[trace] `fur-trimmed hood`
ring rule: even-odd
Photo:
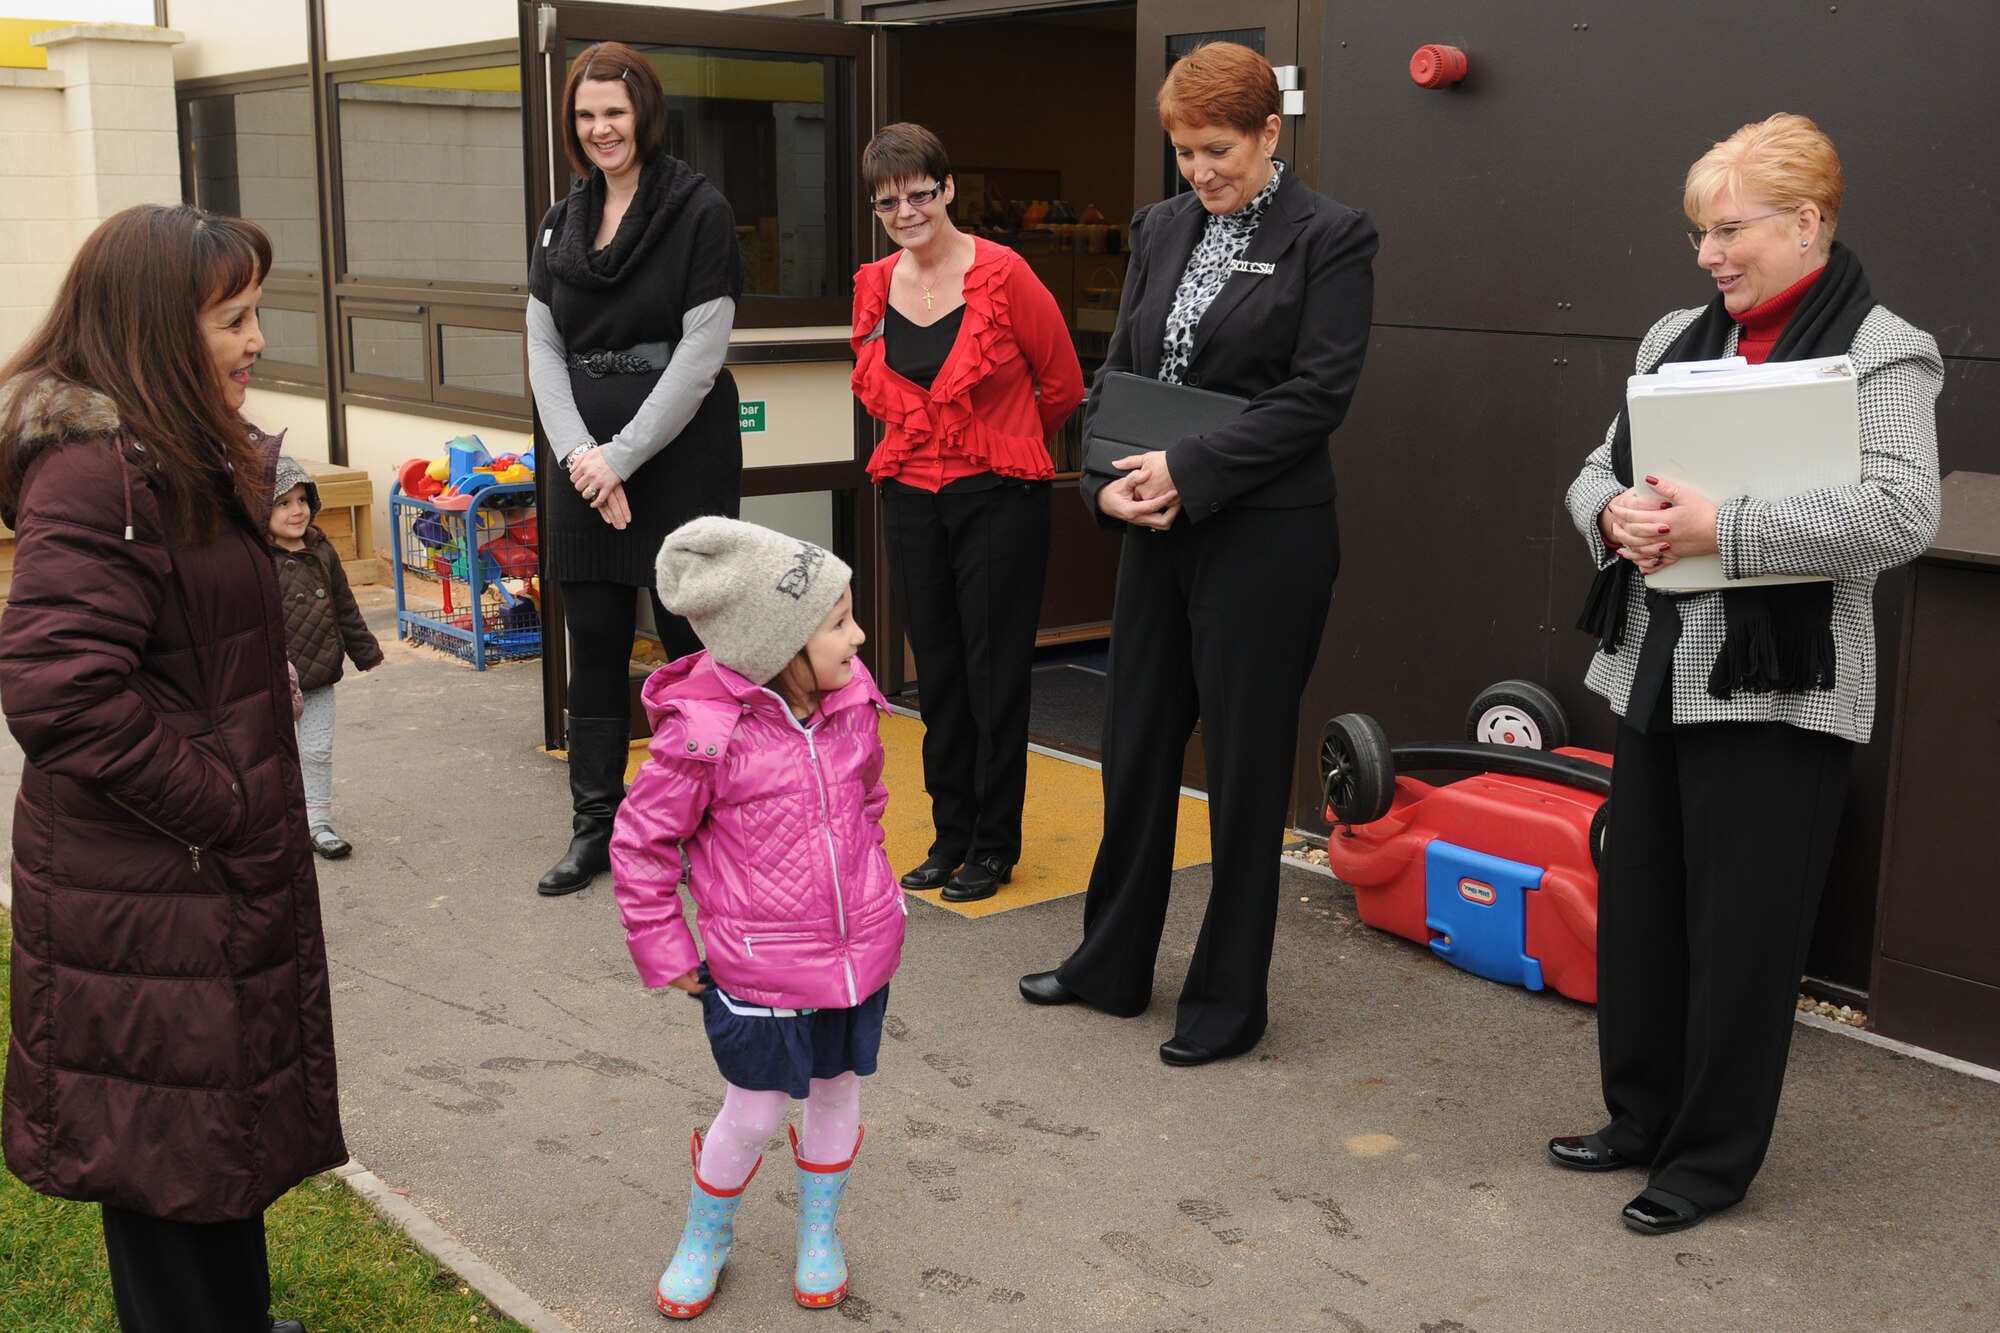
[[[24,449],[72,438],[116,435],[122,424],[116,403],[98,391],[51,375],[32,381],[22,376],[0,387],[0,421],[12,413],[17,397],[21,403],[20,440]]]
[[[18,428],[18,465],[22,476],[42,452],[65,441],[98,438],[116,441],[126,430],[115,401],[97,390],[46,373],[34,379],[22,375],[0,386],[0,422],[7,421],[17,397],[22,404]],[[285,431],[269,436],[245,421],[250,438],[259,455],[260,474],[269,486],[282,450]],[[136,457],[120,446],[116,451],[121,462],[144,476],[156,473],[155,463],[139,444]],[[0,512],[0,522],[13,527],[16,514]],[[259,514],[256,526],[261,533],[268,508]]]
[[[20,376],[0,386],[0,423],[10,420],[19,402],[17,464],[22,476],[36,457],[48,448],[68,440],[86,438],[115,438],[123,428],[117,405],[103,393],[52,375],[36,377]],[[0,521],[12,528],[18,515],[10,510],[0,513]]]

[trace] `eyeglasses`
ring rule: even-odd
[[[1721,247],[1727,247],[1735,242],[1751,223],[1798,211],[1798,205],[1749,218],[1723,222],[1711,228],[1691,230],[1686,233],[1692,247],[1699,251],[1706,240],[1712,239]]]
[[[929,189],[914,191],[904,197],[890,196],[870,199],[870,205],[877,214],[887,217],[898,212],[904,203],[920,210],[941,195],[944,186],[940,184]]]

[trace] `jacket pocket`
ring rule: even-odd
[[[107,791],[103,795],[108,801],[164,838],[182,847],[189,856],[192,871],[198,874],[202,871],[202,857],[206,849],[202,842],[187,834],[175,830],[141,812],[114,794]]]
[[[809,931],[773,932],[763,931],[744,934],[740,936],[745,956],[769,964],[783,959],[797,957],[801,952],[810,950],[818,937]]]

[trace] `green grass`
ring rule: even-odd
[[[418,1248],[336,1178],[328,1175],[305,1181],[266,1213],[275,1315],[303,1320],[310,1333],[436,1333],[473,1329],[522,1333],[522,1326],[500,1315],[456,1276]],[[116,1323],[96,1206],[45,1198],[0,1169],[0,1327],[11,1333],[115,1333]],[[11,919],[0,910],[0,1049],[7,1039]]]

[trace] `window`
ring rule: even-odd
[[[517,420],[527,414],[525,314],[527,259],[520,74],[510,52],[337,73],[332,89],[334,175],[339,183],[332,224],[339,266],[334,289],[340,334],[342,398],[389,399],[462,418],[468,411]]]
[[[275,257],[259,316],[267,343],[255,379],[263,385],[320,385],[326,382],[320,335],[320,227],[310,94],[304,86],[196,92],[181,99],[186,198],[199,207],[257,222],[270,236]]]
[[[518,66],[507,65],[338,82],[336,92],[344,277],[478,284],[520,284],[526,281],[521,100]]]
[[[667,95],[668,151],[701,172],[729,199],[745,267],[745,297],[736,323],[741,326],[811,323],[845,324],[851,316],[846,294],[852,266],[853,151],[844,143],[838,108],[846,63],[837,56],[651,44],[638,46],[659,72]],[[572,41],[571,60],[589,43]]]

